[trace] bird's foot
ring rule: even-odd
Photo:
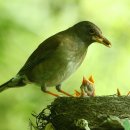
[[[74,97],[80,97],[81,95],[81,93],[79,91],[75,90],[74,89],[75,94],[74,92]]]

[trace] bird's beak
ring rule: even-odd
[[[109,39],[108,41],[104,36],[93,36],[92,39],[96,42],[103,44],[108,47],[111,47],[112,46],[110,42],[109,43]]]

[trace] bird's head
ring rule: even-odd
[[[103,36],[101,31],[96,25],[91,22],[87,21],[84,21],[80,22],[76,24],[72,27],[75,31],[75,32],[82,41],[83,41],[89,45],[94,42],[97,42],[103,44],[108,47],[111,47],[111,43]]]

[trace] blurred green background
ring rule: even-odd
[[[93,22],[100,27],[104,35],[110,40],[112,44],[112,48],[108,48],[102,45],[96,44],[92,44],[89,48],[86,59],[82,65],[77,72],[72,75],[68,80],[63,83],[63,89],[70,92],[72,95],[75,89],[79,90],[83,75],[87,77],[93,74],[95,81],[96,91],[96,95],[108,95],[115,94],[118,87],[121,90],[122,94],[126,94],[130,89],[130,71],[129,73],[130,66],[130,62],[129,58],[130,54],[130,10],[130,0],[110,0],[108,1],[102,0],[38,0],[4,0],[0,2],[0,84],[1,84],[8,80],[16,74],[23,65],[29,56],[43,40],[56,33],[67,28],[80,21],[84,20],[88,20]],[[0,94],[0,130],[25,130],[29,129],[29,118],[33,119],[32,118],[31,113],[35,112],[38,113],[48,104],[55,98],[49,95],[45,94],[40,91],[40,87],[32,85],[28,85],[22,88],[10,89]],[[52,91],[56,91],[54,87],[49,89]]]

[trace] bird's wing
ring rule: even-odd
[[[29,71],[33,69],[33,67],[36,67],[34,66],[38,64],[42,61],[43,61],[48,58],[48,57],[53,55],[53,54],[56,50],[60,44],[62,39],[57,36],[59,35],[55,35],[51,37],[41,43],[38,47],[31,55],[28,59],[25,64],[18,73],[19,74],[23,74],[27,72],[25,71]]]

